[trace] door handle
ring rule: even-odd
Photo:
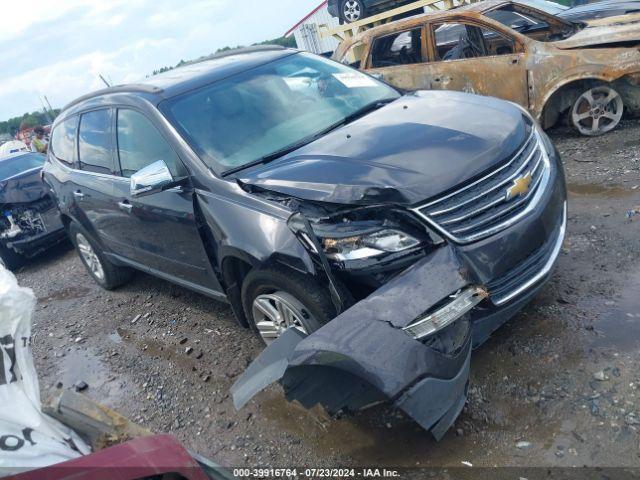
[[[81,200],[82,199],[85,197],[85,193],[84,195],[80,190],[73,192],[74,197]]]
[[[132,209],[133,209],[133,205],[126,200],[125,201],[119,202],[118,205],[120,209],[127,213],[131,213]]]

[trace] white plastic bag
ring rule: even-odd
[[[0,265],[0,476],[6,475],[60,463],[91,452],[89,447],[72,431],[57,421],[43,414],[41,408],[39,387],[31,353],[31,321],[36,301],[33,292],[29,289],[20,287],[12,273]]]

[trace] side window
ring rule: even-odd
[[[422,28],[417,28],[412,30],[385,36],[375,39],[372,46],[371,61],[372,68],[379,68],[402,65],[421,63],[422,61],[421,47],[422,43]]]
[[[78,120],[78,116],[73,116],[58,124],[52,133],[51,148],[53,155],[60,161],[70,166],[74,164],[76,160],[75,149],[75,142]]]
[[[118,150],[122,175],[128,178],[141,169],[159,160],[163,160],[167,165],[173,176],[177,178],[185,175],[184,167],[171,147],[152,123],[142,114],[134,110],[124,109],[119,109],[117,115],[117,134]]]
[[[109,174],[113,174],[113,162],[111,142],[110,114],[109,110],[104,109],[85,113],[81,115],[78,139],[79,145],[79,151],[80,169],[86,171],[98,173]]]
[[[514,41],[489,28],[459,23],[445,23],[433,25],[435,42],[436,60],[445,61],[474,58],[489,56],[513,54],[515,50]]]

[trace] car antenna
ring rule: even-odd
[[[99,78],[103,81],[108,88],[112,87],[111,86],[107,81],[102,74],[99,74]]]

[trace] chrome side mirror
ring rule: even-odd
[[[162,191],[175,182],[168,167],[163,160],[158,160],[133,174],[130,179],[130,192],[132,197],[136,197],[154,194]]]

